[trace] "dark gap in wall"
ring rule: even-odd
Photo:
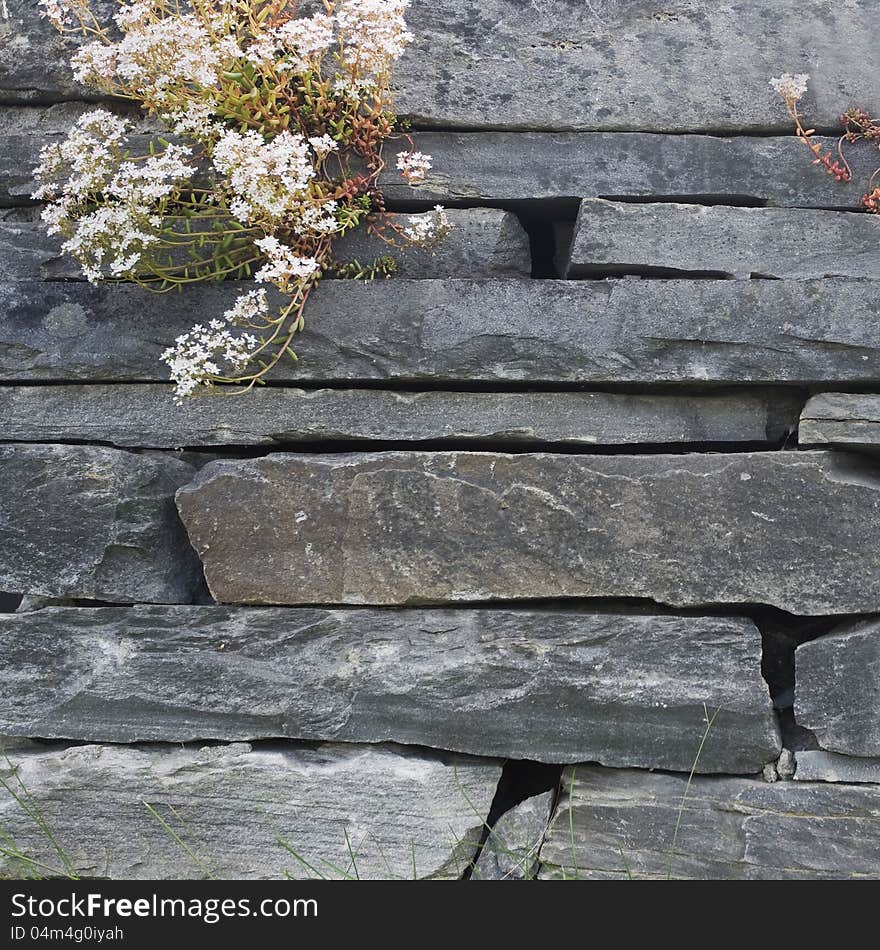
[[[13,613],[17,610],[21,603],[23,595],[22,594],[0,591],[0,613]]]
[[[501,816],[525,800],[548,791],[553,791],[558,795],[563,766],[559,765],[550,765],[528,760],[509,760],[504,763],[501,777],[488,815],[484,821],[481,836],[471,860],[462,875],[462,879],[467,880],[471,878],[475,866],[493,828]]]
[[[808,396],[823,392],[875,393],[880,385],[879,377],[875,382],[840,384],[823,382],[811,383],[747,380],[639,382],[565,381],[548,379],[510,380],[487,380],[436,378],[348,378],[267,380],[264,389],[339,390],[381,390],[404,393],[453,392],[481,394],[488,393],[542,393],[546,394],[587,393],[646,396],[655,395],[679,395],[688,397],[734,395],[761,393],[796,394],[805,401]],[[137,378],[118,380],[66,378],[52,379],[8,379],[0,379],[0,389],[8,387],[27,388],[71,386],[122,387],[137,385],[166,386],[171,397],[171,384],[167,379]]]
[[[675,195],[671,194],[655,195],[616,195],[602,194],[595,197],[604,200],[622,203],[637,204],[671,203],[688,204],[712,207],[719,206],[751,208],[765,208],[770,207],[769,199],[764,199],[746,195],[720,194],[689,194]]]
[[[649,265],[638,265],[627,263],[603,263],[599,264],[580,264],[572,265],[565,279],[572,280],[595,280],[627,278],[657,280],[733,280],[737,278],[731,272],[711,270],[688,270]]]
[[[797,723],[794,708],[796,681],[795,652],[798,646],[827,634],[845,618],[839,616],[827,617],[797,617],[773,608],[765,607],[752,612],[752,618],[759,628],[762,636],[762,675],[767,682],[780,727],[784,747],[794,752],[818,748],[818,742],[811,731]],[[861,619],[863,615],[853,615],[847,619]]]
[[[208,452],[218,457],[229,459],[252,459],[283,452],[302,454],[318,454],[337,455],[376,452],[482,452],[501,454],[547,453],[561,455],[615,456],[651,455],[734,454],[778,451],[783,448],[783,442],[762,442],[636,443],[608,445],[541,441],[516,441],[456,438],[424,440],[356,440],[287,442],[283,441],[268,445],[185,446],[184,451],[194,453]],[[108,444],[67,440],[53,440],[50,444]],[[31,444],[35,443],[12,443],[0,442],[0,444]],[[138,451],[127,446],[127,451]]]
[[[41,609],[45,607],[74,607],[78,608],[111,607],[131,607],[136,605],[135,601],[125,602],[118,602],[87,598],[46,597],[39,595],[30,595],[26,594],[22,596],[19,608],[20,612],[28,612]]]

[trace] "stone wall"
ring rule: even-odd
[[[880,6],[867,0],[829,7],[826,1],[584,0],[414,0],[410,19],[417,40],[399,69],[399,105],[437,169],[415,192],[389,175],[385,187],[392,210],[449,205],[458,228],[438,253],[411,255],[388,282],[326,281],[310,304],[299,358],[251,396],[174,405],[158,354],[168,341],[239,292],[227,282],[158,298],[130,286],[89,287],[41,229],[28,199],[29,173],[42,142],[61,135],[89,97],[67,77],[65,44],[35,15],[32,0],[6,0],[0,25],[0,509],[0,730],[10,759],[0,774],[27,789],[74,868],[84,875],[137,878],[346,876],[381,877],[855,878],[880,876],[880,316],[880,219],[855,211],[877,150],[852,151],[855,182],[839,185],[811,165],[767,79],[816,65],[804,111],[830,134],[843,107],[880,108],[876,50]],[[56,868],[51,842],[0,788],[0,825],[27,854]],[[22,869],[0,856],[0,877]],[[361,238],[346,253],[370,254]]]

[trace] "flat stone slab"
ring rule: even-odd
[[[880,874],[880,787],[777,782],[772,784],[753,779],[696,776],[688,788],[688,775],[672,775],[583,765],[565,770],[563,794],[541,851],[542,878],[659,878],[715,880],[828,879],[877,878]]]
[[[807,403],[801,415],[799,429],[799,443],[807,445],[831,445],[871,451],[880,450],[880,395],[839,393],[824,393],[812,397]]]
[[[781,207],[859,208],[865,185],[876,166],[876,151],[867,145],[848,149],[846,155],[854,173],[851,182],[840,183],[810,164],[811,158],[802,144],[786,129],[783,135],[734,137],[636,132],[418,131],[413,133],[415,148],[433,157],[433,167],[424,183],[413,189],[392,166],[380,176],[380,188],[393,207],[395,203],[418,201],[443,204],[568,199],[560,213],[567,214],[575,198],[656,198],[762,203]],[[34,188],[31,173],[43,144],[63,137],[90,104],[67,103],[46,107],[7,107],[0,119],[0,204],[27,202]],[[150,137],[146,124],[140,124],[131,143],[134,149],[146,146]],[[837,138],[816,136],[814,140],[827,150],[836,148]]]
[[[616,456],[397,452],[359,455],[271,455],[254,460],[209,462],[177,495],[178,507],[217,601],[231,603],[416,604],[561,597],[645,597],[674,606],[759,602],[803,615],[880,611],[880,478],[858,458],[818,452]]]
[[[788,128],[782,103],[767,84],[770,76],[820,63],[803,106],[813,126],[833,127],[842,109],[857,102],[876,114],[880,105],[872,38],[880,29],[880,12],[871,0],[858,0],[830,8],[824,0],[780,0],[771,7],[748,0],[737,0],[722,7],[708,0],[689,0],[669,12],[667,4],[593,0],[587,4],[570,0],[538,0],[532,5],[513,0],[491,0],[474,9],[454,0],[413,3],[406,20],[416,39],[395,70],[396,111],[415,119],[417,125],[510,128],[701,130]],[[59,37],[28,0],[7,0],[7,38],[0,57],[0,86],[11,99],[82,98],[83,88],[72,81],[67,60],[76,42]],[[94,7],[102,17],[115,6],[98,2]],[[839,45],[842,35],[848,39],[843,54]]]
[[[880,278],[880,219],[873,215],[823,210],[750,208],[670,203],[625,203],[591,199],[581,202],[571,247],[562,254],[561,275],[568,278],[627,273],[704,273],[743,279],[754,277],[804,279],[831,277]]]
[[[434,247],[424,248],[404,244],[402,248],[391,247],[379,236],[362,227],[343,238],[334,246],[334,258],[342,264],[354,261],[366,266],[379,257],[390,257],[394,262],[396,275],[412,279],[437,278],[530,277],[532,266],[528,235],[513,213],[491,208],[470,209],[449,209],[446,213],[453,230]],[[393,220],[398,227],[412,227],[419,219],[435,217],[431,212],[411,215],[397,214]],[[384,232],[385,237],[404,243],[387,227]]]
[[[539,855],[544,836],[549,826],[555,792],[549,791],[525,800],[502,815],[491,829],[472,873],[471,880],[531,880],[535,878],[539,869]]]
[[[795,652],[796,673],[795,718],[798,724],[812,730],[823,749],[858,756],[880,756],[880,621],[868,620],[853,624],[844,625],[827,635],[800,645]]]
[[[11,757],[18,775],[72,865],[81,876],[120,879],[272,879],[347,878],[458,878],[473,854],[501,774],[500,763],[417,753],[395,748],[330,745],[307,748],[285,743],[257,748],[242,744],[198,748],[87,746],[40,753],[17,753]],[[60,861],[50,842],[0,787],[0,823],[22,852],[55,868]],[[196,856],[195,861],[148,810],[148,805],[170,825]],[[21,873],[21,864],[0,854],[0,873]],[[352,867],[346,836],[357,859]],[[0,774],[10,775],[3,762]]]
[[[761,637],[750,620],[537,610],[338,610],[216,607],[56,608],[0,616],[0,661],[10,682],[22,684],[0,699],[0,734],[117,742],[287,738],[363,742],[392,741],[468,753],[556,763],[594,760],[609,764],[689,770],[704,729],[705,706],[721,709],[698,765],[702,771],[757,772],[779,756],[781,745],[766,684],[760,676]]]
[[[0,590],[53,597],[87,598],[113,602],[189,603],[200,588],[200,569],[175,510],[173,492],[192,478],[194,467],[172,456],[141,455],[95,446],[53,445],[0,445],[0,463],[4,473],[0,516]]]
[[[414,441],[489,441],[501,444],[538,442],[588,446],[648,443],[777,443],[796,430],[801,399],[787,391],[755,390],[693,396],[635,395],[600,393],[531,393],[401,392],[377,390],[314,390],[271,388],[257,389],[243,396],[197,398],[175,405],[170,385],[94,385],[0,386],[0,432],[6,441],[97,441],[122,446],[162,448],[367,440]]]
[[[843,755],[822,750],[797,751],[796,758],[797,766],[794,777],[798,781],[813,781],[880,784],[880,757],[870,758]]]
[[[379,257],[389,257],[394,263],[396,275],[412,279],[435,278],[526,277],[532,272],[528,236],[514,215],[497,209],[452,209],[446,213],[454,229],[432,249],[406,245],[400,248],[390,246],[380,238],[362,229],[341,240],[336,249],[336,259],[342,265],[356,261],[367,268]],[[75,259],[62,253],[59,240],[47,235],[41,222],[0,222],[0,276],[4,280],[66,279],[83,280],[81,267]],[[410,219],[432,216],[426,215],[400,215],[395,222],[401,226],[410,226]]]
[[[390,280],[384,281],[327,281],[309,302],[305,331],[295,344],[300,362],[285,361],[272,372],[274,381],[447,380],[537,384],[564,383],[613,383],[822,384],[873,382],[880,378],[880,306],[873,281],[696,281]],[[132,286],[94,287],[79,283],[8,282],[0,284],[0,379],[19,382],[93,380],[166,381],[166,368],[159,358],[166,346],[201,317],[222,313],[245,288],[232,282],[192,287],[186,293],[157,296]]]

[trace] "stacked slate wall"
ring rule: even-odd
[[[815,70],[803,110],[829,135],[844,107],[880,108],[876,51],[880,9],[870,0],[830,8],[824,0],[631,2],[414,0],[409,20],[417,39],[398,70],[399,104],[436,169],[415,191],[387,173],[388,207],[414,213],[443,201],[458,227],[437,253],[407,256],[389,281],[326,280],[310,303],[298,356],[256,393],[175,405],[159,354],[175,336],[226,307],[241,289],[230,281],[157,298],[133,286],[88,286],[41,228],[27,193],[38,151],[91,105],[64,65],[70,51],[26,0],[5,0],[0,52],[0,722],[7,783],[22,781],[77,872],[95,877],[267,877],[351,874],[351,844],[360,876],[844,878],[880,876],[880,223],[858,207],[877,149],[851,150],[854,181],[843,185],[812,167],[767,79],[784,71]],[[52,866],[58,859],[45,835],[0,788],[0,824],[23,851]],[[186,833],[186,851],[163,828],[156,814]],[[362,260],[372,249],[359,237],[346,252]],[[21,873],[19,862],[0,857],[0,876]]]

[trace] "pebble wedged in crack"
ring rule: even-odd
[[[530,880],[536,878],[539,868],[540,848],[549,825],[554,797],[552,790],[539,795],[533,796],[518,804],[501,816],[489,833],[473,871],[471,880]]]
[[[174,506],[174,491],[193,477],[194,468],[171,456],[141,455],[95,446],[51,445],[0,445],[0,461],[4,475],[0,516],[0,590],[55,597],[87,598],[114,602],[137,601],[168,603],[190,603],[201,584],[199,564],[188,544]]]
[[[274,380],[432,380],[545,383],[754,383],[875,382],[880,376],[879,303],[873,281],[670,281],[392,280],[383,281],[326,281],[309,301],[305,332],[296,341],[299,363],[285,361],[273,370]],[[248,285],[230,282],[190,288],[186,293],[158,296],[132,286],[96,287],[78,283],[0,282],[0,380],[167,380],[167,369],[158,357],[175,337],[189,330],[200,314],[221,314]]]
[[[781,745],[766,684],[760,675],[761,636],[746,619],[530,610],[336,610],[277,608],[179,607],[85,608],[43,610],[0,617],[0,662],[10,683],[22,685],[0,698],[0,733],[112,742],[277,738],[370,742],[393,741],[475,754],[560,763],[596,760],[604,764],[689,769],[704,729],[705,714],[721,707],[700,759],[700,770],[754,773],[778,757]]]
[[[688,776],[610,769],[582,764],[564,771],[563,792],[541,852],[541,878],[807,879],[851,879],[880,877],[880,787],[777,782],[772,784],[756,779],[696,776],[688,787]]]
[[[635,395],[600,393],[534,393],[400,392],[376,390],[314,390],[271,388],[254,390],[244,398],[197,398],[175,405],[170,385],[91,385],[0,386],[0,431],[8,441],[36,442],[89,440],[123,446],[170,448],[185,446],[272,445],[279,443],[360,440],[411,441],[436,440],[489,440],[500,444],[546,442],[585,446],[649,443],[777,443],[796,430],[801,398],[784,390],[755,390],[693,396]]]
[[[650,271],[713,272],[747,280],[753,275],[776,278],[809,279],[829,277],[880,278],[880,220],[871,215],[822,210],[748,208],[669,203],[621,203],[596,199],[582,201],[570,248],[562,256],[561,276],[572,278],[594,274]]]
[[[821,747],[831,751],[857,756],[880,756],[880,621],[875,619],[841,626],[824,636],[800,645],[795,652],[796,673],[795,712],[796,721],[814,733]]]
[[[880,451],[880,395],[841,393],[824,393],[812,397],[807,403],[801,415],[799,430],[799,443],[806,445],[833,445],[845,448]]]
[[[215,598],[222,603],[418,604],[550,597],[643,597],[674,606],[759,602],[804,615],[880,611],[880,478],[857,457],[820,452],[615,456],[398,452],[381,454],[321,455],[274,454],[255,460],[210,462],[177,495],[178,506]]]
[[[396,109],[420,125],[511,128],[515,127],[689,130],[789,128],[782,100],[767,86],[768,78],[808,62],[818,62],[803,109],[816,128],[836,127],[841,108],[853,101],[876,113],[879,103],[872,38],[880,28],[880,13],[872,0],[829,5],[826,0],[777,0],[772,5],[740,0],[720,6],[712,0],[692,0],[669,7],[623,0],[537,0],[490,0],[478,5],[464,5],[458,0],[416,0],[406,13],[415,40],[395,69]],[[0,86],[7,99],[82,97],[84,89],[72,81],[68,60],[76,42],[63,40],[37,12],[31,0],[6,0],[9,36],[0,53]],[[105,21],[116,5],[93,0],[98,17]],[[840,56],[840,36],[847,37],[847,56]]]
[[[24,786],[74,868],[83,876],[105,876],[115,879],[233,879],[314,878],[283,843],[328,877],[354,876],[345,835],[356,856],[357,874],[362,878],[413,878],[439,878],[458,878],[471,859],[502,771],[498,763],[384,747],[330,745],[308,748],[288,744],[256,748],[237,744],[204,748],[82,746],[60,751],[16,754],[10,757]],[[0,822],[22,852],[55,867],[59,857],[37,825],[0,788]],[[182,836],[197,858],[198,865],[147,810],[148,804]],[[13,859],[0,854],[0,874],[22,870]]]
[[[447,215],[453,227],[451,233],[436,245],[429,248],[407,245],[403,239],[396,238],[401,247],[395,248],[362,227],[334,245],[334,257],[339,264],[357,262],[368,268],[378,257],[391,257],[395,266],[394,273],[403,278],[420,279],[502,277],[528,277],[532,271],[528,237],[514,215],[497,209],[448,210]],[[64,279],[83,280],[82,270],[76,259],[62,253],[60,240],[47,235],[41,222],[0,222],[0,272],[4,280]],[[410,215],[400,215],[395,220],[399,227],[410,225]],[[386,237],[395,237],[390,230]],[[433,217],[427,214],[414,217]]]

